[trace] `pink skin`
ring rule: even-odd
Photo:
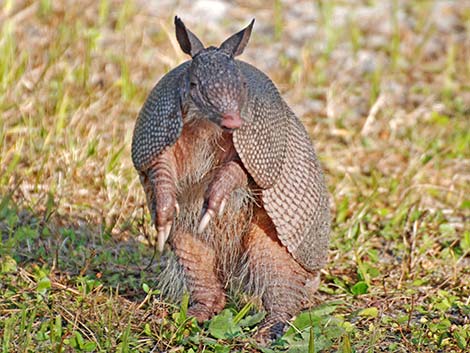
[[[235,112],[227,112],[222,116],[222,120],[221,125],[222,126],[229,129],[234,129],[242,127],[243,121],[241,118],[239,113]]]

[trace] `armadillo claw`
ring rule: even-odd
[[[200,221],[198,228],[198,233],[201,234],[207,227],[210,222],[214,217],[215,213],[215,209],[207,209]],[[222,216],[226,205],[227,200],[224,198],[220,204],[219,209],[217,213],[219,218]]]
[[[158,227],[157,237],[158,243],[158,248],[160,252],[163,252],[164,246],[166,242],[167,241],[171,230],[172,224],[172,222],[170,222],[166,225],[161,227]]]
[[[233,191],[238,188],[246,185],[247,181],[247,174],[236,161],[230,161],[221,168],[214,177],[207,190],[204,197],[205,201],[203,210],[205,211],[198,228],[198,233],[202,233],[216,213],[220,217],[223,215],[227,201]]]
[[[173,214],[173,217],[169,218],[167,215],[167,221],[164,225],[157,224],[157,242],[158,248],[160,252],[163,252],[164,246],[168,239],[170,234],[173,222],[173,218],[178,216],[180,212],[180,208],[179,203],[175,202]],[[157,219],[158,221],[158,217],[156,217]]]
[[[200,234],[203,233],[214,216],[215,212],[211,209],[207,209],[202,218],[199,224],[197,232]]]
[[[222,217],[227,202],[228,201],[224,198],[221,203],[219,209],[218,216],[221,217]]]
[[[176,202],[175,207],[175,213],[176,217],[178,217],[180,213],[180,207],[178,203],[179,202]]]

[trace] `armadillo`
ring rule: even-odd
[[[330,226],[329,198],[322,170],[307,132],[301,122],[285,102],[269,77],[250,64],[234,58],[243,52],[251,35],[254,20],[244,29],[226,39],[219,47],[206,47],[184,24],[179,17],[175,17],[176,37],[183,52],[191,56],[191,60],[184,62],[163,76],[150,93],[137,119],[132,139],[132,161],[139,174],[157,235],[156,243],[161,252],[169,244],[182,270],[180,278],[188,288],[191,306],[187,312],[202,323],[222,310],[226,303],[226,289],[235,282],[259,297],[267,314],[258,331],[257,338],[262,341],[277,337],[283,332],[286,322],[311,303],[310,298],[319,285],[319,272],[327,260]]]

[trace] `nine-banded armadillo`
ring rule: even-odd
[[[176,17],[176,36],[182,50],[193,58],[172,70],[162,78],[151,92],[137,119],[132,142],[132,159],[141,179],[157,234],[157,244],[162,251],[167,240],[177,257],[191,300],[190,314],[201,322],[210,318],[225,307],[225,291],[233,282],[241,283],[261,298],[267,314],[258,334],[260,341],[280,335],[287,320],[309,304],[309,296],[318,286],[319,272],[326,260],[330,227],[328,197],[322,171],[307,133],[301,123],[284,101],[270,79],[255,67],[234,58],[242,53],[249,39],[254,20],[244,29],[228,38],[218,47],[205,48],[199,39]]]

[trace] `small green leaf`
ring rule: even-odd
[[[74,336],[72,338],[70,343],[73,348],[82,349],[82,348],[84,344],[84,340],[81,334],[77,331],[76,331]]]
[[[144,291],[144,292],[148,294],[150,290],[149,286],[145,283],[143,283],[142,287]]]
[[[424,154],[421,158],[421,162],[423,165],[427,164],[431,159],[432,161],[433,155],[429,154]]]
[[[57,339],[58,338],[62,337],[62,319],[60,315],[57,315],[54,322],[53,327],[54,335]],[[51,333],[52,335],[52,332]]]
[[[233,314],[229,309],[225,309],[218,315],[214,317],[211,321],[209,325],[209,333],[214,337],[220,339],[233,337],[237,335],[241,332],[240,326],[235,324],[233,320]]]
[[[453,336],[455,339],[459,348],[463,349],[467,348],[467,342],[465,336],[467,335],[463,328],[458,328],[457,330],[453,332]]]
[[[250,327],[254,326],[263,320],[265,316],[265,312],[259,312],[255,314],[248,316],[240,321],[239,324],[242,327]]]
[[[51,282],[49,278],[48,277],[44,277],[39,280],[37,288],[37,291],[42,294],[46,293],[46,292],[50,287],[51,289]]]
[[[439,226],[439,231],[444,235],[454,235],[455,233],[455,228],[452,224],[444,223]]]
[[[366,308],[362,310],[357,314],[360,316],[366,317],[370,317],[374,318],[378,316],[378,309],[375,307],[369,307],[371,308]]]
[[[144,333],[148,336],[152,336],[152,334],[150,326],[148,323],[145,323],[144,328]]]
[[[358,295],[365,294],[368,292],[368,284],[363,281],[359,281],[361,282],[357,282],[351,289],[351,293],[356,296]]]
[[[375,267],[369,266],[367,270],[369,275],[370,275],[371,278],[375,278],[379,276],[380,274],[380,273],[379,269]]]
[[[352,333],[355,328],[355,326],[351,323],[346,321],[342,323],[341,326],[347,333]]]
[[[470,200],[463,200],[460,206],[461,209],[470,209]]]
[[[320,317],[311,312],[304,312],[300,314],[299,314],[297,318],[295,320],[292,325],[292,327],[287,330],[286,335],[297,332],[298,331],[302,331],[305,329],[314,325],[318,325],[321,319]]]
[[[431,120],[432,122],[438,124],[436,125],[444,126],[448,125],[450,121],[450,118],[447,116],[434,111],[434,112],[431,113]]]
[[[83,344],[81,348],[86,352],[92,352],[96,350],[96,343],[91,341],[87,341],[87,342]]]
[[[465,231],[462,238],[460,242],[460,247],[461,245],[462,250],[466,251],[470,251],[470,231]]]
[[[180,310],[180,314],[178,318],[177,323],[181,325],[186,319],[187,317],[187,312],[189,304],[189,295],[188,293],[184,293],[181,301]]]
[[[0,264],[0,273],[8,273],[15,272],[17,269],[17,265],[16,260],[9,256],[4,256]]]
[[[451,308],[452,306],[448,299],[449,298],[443,298],[441,301],[437,302],[434,304],[434,308],[435,308],[442,312],[445,312]]]
[[[289,336],[294,334],[299,331],[302,331],[309,327],[318,326],[323,319],[328,319],[332,313],[336,310],[339,303],[337,302],[333,302],[331,303],[323,304],[314,309],[309,311],[303,312],[299,314],[292,324],[292,326],[286,331],[285,336]]]
[[[258,347],[259,350],[263,353],[275,353],[275,351],[269,348],[263,347]]]
[[[215,350],[213,351],[216,353],[230,353],[231,349],[231,347],[229,346],[218,344],[217,343],[214,347]]]

